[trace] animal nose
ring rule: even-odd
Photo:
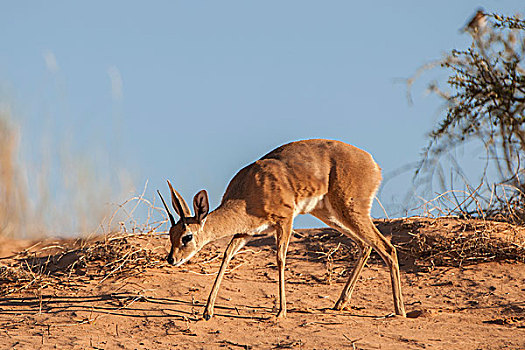
[[[170,253],[167,257],[167,259],[166,259],[168,263],[172,265],[174,264],[174,260],[172,255]]]

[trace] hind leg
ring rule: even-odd
[[[329,226],[352,239],[357,245],[360,251],[359,256],[351,273],[343,289],[339,298],[334,307],[335,310],[342,310],[347,304],[350,299],[356,284],[363,269],[369,257],[372,248],[359,238],[356,234],[346,227],[344,226],[324,208],[314,210],[311,214],[319,219]]]
[[[406,316],[404,305],[402,297],[399,267],[396,249],[381,233],[376,227],[368,214],[364,214],[352,212],[345,212],[340,215],[344,225],[348,227],[368,245],[377,251],[389,268],[390,273],[395,312],[397,315]],[[344,301],[344,294],[342,298]],[[351,287],[351,282],[349,282]]]
[[[360,254],[352,272],[350,275],[348,280],[342,291],[340,296],[334,307],[335,310],[343,310],[347,304],[351,297],[353,291],[355,287],[357,281],[367,261],[372,249],[370,246],[360,246]]]

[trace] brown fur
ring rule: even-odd
[[[353,239],[361,249],[361,253],[352,273],[335,307],[340,310],[347,304],[359,275],[373,247],[386,262],[391,272],[391,280],[396,314],[404,316],[405,312],[402,298],[396,250],[373,224],[370,215],[371,204],[381,181],[380,168],[368,153],[350,145],[337,141],[316,139],[293,142],[280,147],[239,171],[229,184],[219,207],[202,220],[193,217],[185,218],[186,226],[179,222],[170,229],[172,247],[167,261],[179,265],[185,262],[207,243],[225,236],[234,236],[226,250],[222,265],[209,297],[204,315],[207,320],[212,316],[214,303],[221,281],[231,257],[257,232],[268,230],[275,232],[277,244],[277,261],[279,269],[280,310],[278,316],[286,316],[286,303],[284,285],[284,269],[287,249],[292,229],[293,218],[298,214],[309,213]],[[198,203],[194,203],[195,212],[207,212],[208,199],[205,193],[198,193]],[[176,201],[184,200],[172,189],[172,200],[177,207]],[[190,233],[192,238],[185,246],[181,240]],[[181,203],[184,213],[188,205]]]

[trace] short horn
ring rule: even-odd
[[[167,180],[168,185],[170,189],[171,193],[172,204],[175,210],[179,215],[181,220],[184,225],[186,224],[186,217],[187,213],[184,211],[184,207],[182,206],[181,202],[169,180]],[[187,207],[187,204],[185,204],[185,207]]]
[[[170,212],[168,207],[165,202],[159,190],[157,190],[158,193],[165,208],[169,217],[170,221],[172,226],[175,226],[176,223],[173,216]]]

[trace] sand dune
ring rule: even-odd
[[[273,237],[257,237],[234,258],[220,290],[214,318],[207,322],[202,319],[204,304],[219,266],[226,240],[208,246],[189,263],[179,268],[168,266],[163,260],[167,237],[149,234],[124,237],[114,236],[114,240],[77,242],[51,239],[43,243],[2,240],[0,266],[3,295],[0,299],[0,348],[89,349],[348,349],[513,349],[525,347],[525,270],[523,250],[525,228],[506,224],[452,219],[410,218],[375,222],[385,234],[392,234],[392,240],[398,247],[401,264],[403,293],[409,318],[390,317],[393,305],[387,268],[376,254],[368,263],[357,286],[348,309],[341,312],[331,310],[339,295],[356,252],[347,239],[328,229],[297,230],[291,242],[287,262],[288,317],[283,321],[274,319],[278,290]],[[439,237],[449,237],[448,250],[445,241],[439,241]],[[22,251],[32,245],[26,252],[13,256],[14,251]]]

